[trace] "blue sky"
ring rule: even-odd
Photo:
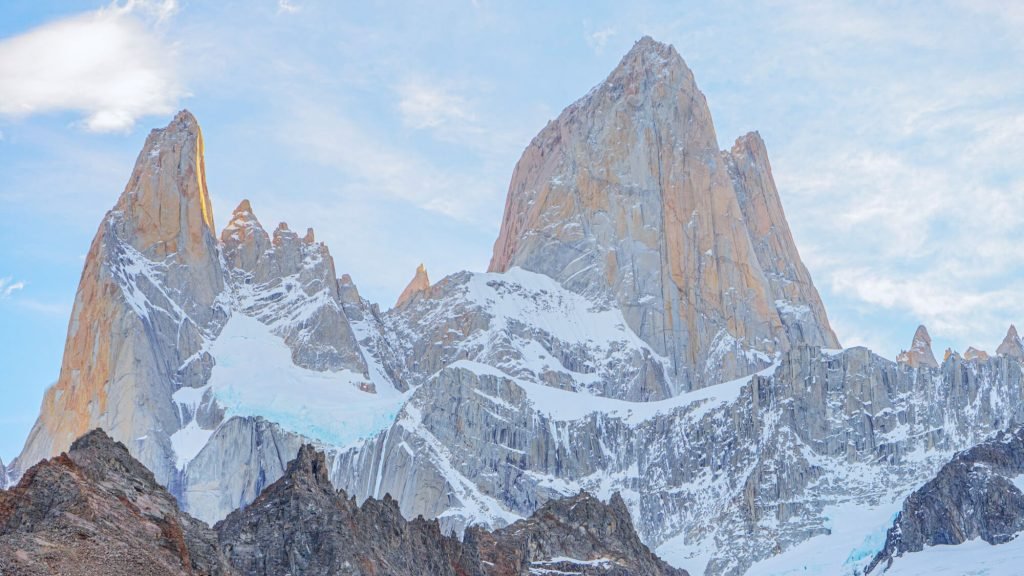
[[[286,220],[294,230],[312,226],[332,250],[339,273],[350,273],[365,297],[389,306],[422,260],[435,280],[460,269],[485,270],[498,229],[509,179],[520,152],[549,119],[604,78],[635,40],[645,34],[677,46],[709,100],[722,148],[754,128],[765,138],[793,233],[844,346],[864,344],[891,358],[908,343],[918,322],[928,325],[937,349],[996,348],[1010,322],[1024,322],[1024,237],[1024,4],[1011,1],[856,2],[763,0],[735,2],[501,2],[461,0],[401,4],[304,0],[59,2],[8,0],[0,7],[0,456],[8,462],[20,449],[45,389],[57,377],[70,308],[87,248],[102,216],[120,195],[148,129],[165,125],[182,106],[196,113],[206,137],[208,181],[219,227],[242,198],[249,198],[266,227]]]

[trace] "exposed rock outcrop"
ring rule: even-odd
[[[39,463],[26,472],[17,486],[0,493],[0,574],[89,576],[180,575],[234,575],[218,551],[216,537],[211,529],[180,511],[173,497],[157,483],[152,473],[130,456],[126,447],[97,430],[89,433],[73,443],[68,453]]]
[[[1020,361],[1024,361],[1024,344],[1018,334],[1015,326],[1011,324],[1004,339],[996,350],[997,355],[1003,355]]]
[[[479,528],[472,528],[467,531],[466,542],[472,542],[487,574],[497,576],[515,576],[529,570],[529,574],[600,574],[666,576],[687,576],[687,571],[670,567],[642,544],[633,527],[628,509],[619,494],[615,492],[607,505],[584,491],[573,497],[549,501],[528,518],[491,533]]]
[[[0,489],[6,488],[8,483],[8,479],[7,468],[0,458]]]
[[[409,301],[416,295],[426,292],[430,287],[429,277],[424,265],[422,263],[418,266],[413,278],[400,295],[395,305],[396,308],[401,307]]]
[[[958,454],[931,480],[908,497],[887,536],[885,546],[868,567],[869,572],[882,565],[891,566],[894,559],[907,553],[919,552],[926,546],[955,545],[979,538],[993,545],[1007,543],[1024,530],[1024,496],[1020,480],[1024,473],[1024,428],[1018,428],[1011,432],[1001,432],[994,438]]]
[[[464,542],[442,534],[439,523],[418,517],[408,522],[402,515],[396,501],[386,494],[381,500],[370,498],[361,505],[335,489],[328,478],[328,465],[322,453],[304,445],[283,476],[263,492],[249,507],[234,512],[216,526],[222,551],[240,572],[256,576],[279,574],[312,575],[340,573],[366,575],[385,573],[396,576],[425,574],[438,575],[519,576],[539,570],[559,570],[563,573],[622,575],[634,574],[684,576],[687,572],[669,567],[642,544],[634,531],[626,506],[616,494],[608,505],[584,493],[570,499],[549,503],[528,519],[493,533],[477,527],[467,532]]]
[[[970,345],[963,355],[964,360],[972,360],[987,361],[990,356],[986,351],[976,348]]]
[[[674,48],[645,37],[638,42],[606,80],[548,124],[527,148],[513,173],[500,232],[488,270],[502,272],[517,266],[552,277],[571,290],[621,308],[631,329],[656,351],[669,358],[674,392],[697,388],[748,374],[769,364],[771,355],[799,342],[834,348],[838,346],[819,298],[792,242],[761,140],[755,134],[741,138],[731,152],[720,152],[709,109],[690,71]]]
[[[932,340],[925,326],[920,325],[915,332],[910,349],[901,352],[897,357],[897,362],[903,363],[915,368],[922,366],[930,368],[937,368],[939,365],[932,351],[931,346]]]

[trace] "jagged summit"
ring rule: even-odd
[[[990,358],[990,355],[984,350],[977,348],[973,346],[969,346],[963,355],[964,359],[969,361],[973,360],[986,361]]]
[[[1019,336],[1015,325],[1011,324],[1004,339],[998,347],[996,351],[997,355],[1004,355],[1019,360],[1024,360],[1024,343]]]
[[[919,325],[915,333],[909,350],[902,351],[897,357],[897,362],[904,363],[914,368],[922,366],[934,368],[939,366],[931,347],[932,340],[925,326]]]
[[[416,295],[426,291],[430,288],[430,280],[426,268],[422,262],[417,268],[413,278],[400,295],[395,305],[395,308],[401,307],[412,299]]]

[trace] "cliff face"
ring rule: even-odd
[[[179,427],[179,416],[170,395],[180,387],[202,384],[210,368],[209,356],[202,354],[203,343],[215,337],[228,314],[221,301],[224,282],[205,179],[202,135],[194,116],[182,111],[166,128],[150,133],[126,188],[114,208],[106,215],[88,253],[73,308],[59,380],[46,392],[39,418],[19,459],[20,470],[67,449],[75,438],[100,425],[129,445],[142,438],[149,439],[135,449],[163,484],[172,481],[170,434]]]
[[[609,77],[544,128],[523,154],[511,179],[505,213],[488,270],[502,272],[517,266],[553,277],[569,289],[620,307],[632,329],[659,353],[669,357],[675,391],[697,388],[747,374],[768,364],[768,357],[799,342],[828,347],[838,347],[819,298],[794,246],[775,188],[763,143],[756,134],[741,138],[730,152],[720,152],[710,112],[690,70],[672,47],[644,38],[635,45]]]

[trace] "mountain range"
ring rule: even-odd
[[[361,297],[352,277],[337,272],[330,252],[311,229],[300,235],[283,222],[268,233],[247,200],[239,203],[218,235],[206,182],[202,131],[187,110],[148,136],[124,191],[103,220],[88,253],[71,316],[61,371],[18,458],[0,473],[0,485],[21,486],[68,459],[100,427],[151,473],[154,485],[174,498],[160,500],[180,526],[194,526],[213,563],[249,573],[275,573],[300,551],[257,569],[251,544],[224,545],[224,533],[249,544],[303,523],[284,514],[283,488],[301,467],[316,505],[339,514],[413,518],[401,537],[402,551],[445,563],[472,548],[479,560],[496,557],[516,570],[585,571],[581,566],[528,566],[563,554],[523,555],[556,531],[540,519],[569,512],[586,491],[585,505],[637,530],[628,565],[645,575],[658,561],[645,548],[691,574],[863,574],[867,569],[897,572],[928,545],[969,543],[983,529],[952,540],[928,537],[949,528],[949,514],[913,524],[911,509],[926,498],[932,510],[960,510],[957,517],[984,514],[978,507],[958,507],[958,490],[976,490],[949,466],[1024,420],[1023,343],[1012,326],[996,353],[948,351],[940,364],[924,326],[895,362],[860,347],[842,349],[788,227],[764,142],[756,132],[739,137],[728,150],[720,149],[708,105],[676,49],[646,37],[638,41],[607,78],[541,130],[516,164],[488,272],[460,272],[432,283],[423,265],[389,311]],[[1009,521],[990,555],[1016,553],[1007,543],[1023,526]],[[338,549],[332,560],[292,572],[315,574],[356,552]],[[596,547],[566,559],[600,562],[607,550]],[[1009,480],[1003,491],[1018,499],[1021,489]],[[336,531],[315,541],[348,538]]]

